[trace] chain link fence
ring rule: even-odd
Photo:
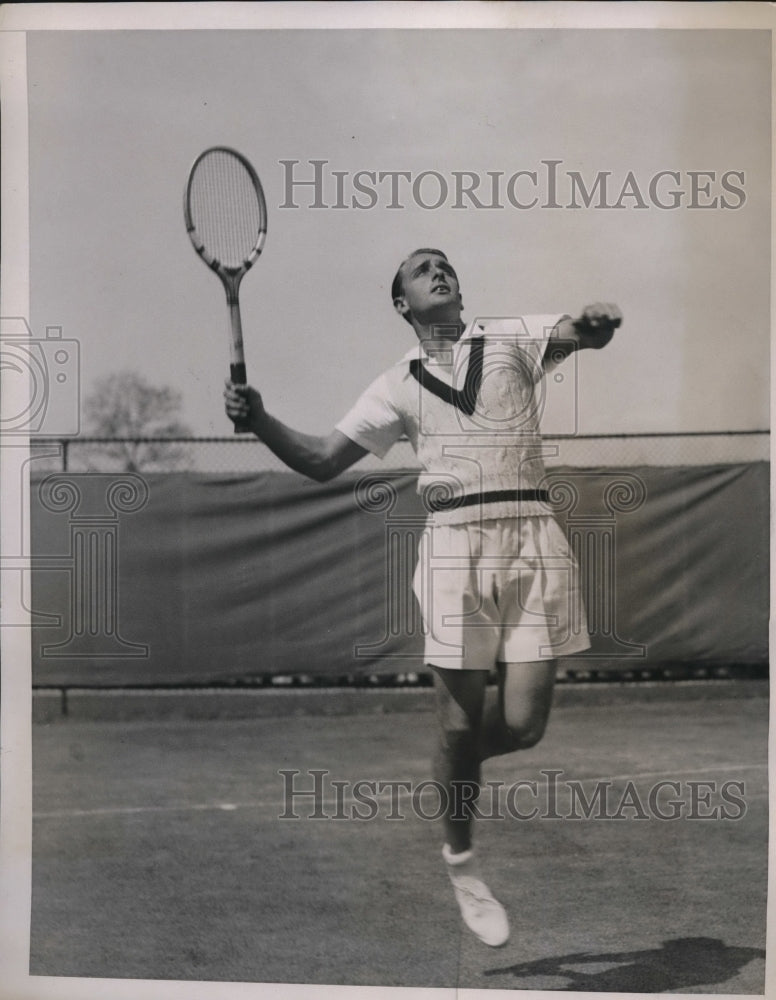
[[[230,437],[168,438],[40,438],[31,440],[31,470],[34,475],[54,472],[177,472],[222,473],[270,471],[284,471],[286,466],[252,435],[235,435]],[[544,436],[546,466],[597,467],[711,465],[768,461],[770,456],[769,432],[765,430],[717,432]],[[396,444],[383,461],[367,455],[356,468],[417,469],[417,461],[409,442],[403,440]]]

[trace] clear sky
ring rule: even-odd
[[[184,417],[197,434],[229,433],[220,395],[228,368],[227,313],[220,283],[193,253],[182,220],[182,191],[191,160],[208,145],[231,144],[250,157],[265,183],[270,230],[263,257],[242,284],[242,305],[249,379],[263,390],[269,410],[303,429],[327,431],[371,379],[412,345],[413,332],[392,311],[389,290],[395,267],[414,246],[443,247],[459,271],[467,317],[576,310],[596,299],[617,301],[627,321],[610,348],[579,360],[579,429],[584,432],[749,429],[768,425],[770,234],[770,40],[767,32],[612,30],[35,32],[28,35],[32,325],[38,336],[51,324],[80,341],[82,389],[109,372],[133,367],[156,383],[176,385],[184,394]],[[284,160],[298,160],[298,177],[312,177],[312,159],[327,160],[325,201],[336,201],[332,170],[343,171],[345,203],[350,203],[357,171],[436,171],[451,187],[440,208],[423,208],[441,193],[440,180],[429,174],[414,198],[410,184],[400,188],[402,208],[390,208],[389,186],[381,183],[374,208],[310,208],[311,188],[295,188],[296,209],[286,207]],[[619,208],[548,208],[547,160],[559,160],[557,202],[570,203],[569,173],[576,171],[588,187],[606,170],[609,203],[616,202],[630,170],[645,208],[632,189]],[[454,208],[454,171],[477,172],[486,203],[489,172],[501,174],[500,208]],[[665,205],[673,189],[683,191],[678,209],[659,208],[649,194],[650,181],[661,171],[679,171],[679,182],[665,176],[654,191]],[[539,205],[522,211],[508,202],[505,182],[519,170],[537,172],[514,183],[513,197]],[[717,206],[692,208],[691,171],[707,171],[694,202]]]

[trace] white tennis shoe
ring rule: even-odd
[[[492,947],[497,947],[505,944],[509,937],[509,924],[505,909],[494,897],[482,879],[472,851],[470,850],[455,856],[446,843],[442,852],[462,918],[467,927],[484,943]]]

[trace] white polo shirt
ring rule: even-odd
[[[417,488],[437,524],[452,524],[496,518],[552,514],[552,510],[540,494],[546,487],[539,421],[541,402],[542,361],[551,331],[562,318],[563,314],[474,320],[451,347],[430,356],[420,343],[377,379],[366,390],[336,426],[347,437],[381,458],[403,434],[409,439],[422,466]]]

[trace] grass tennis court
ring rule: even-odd
[[[62,722],[34,727],[34,827],[31,971],[33,975],[625,992],[763,993],[767,872],[767,696],[730,697],[735,685],[719,686],[720,696],[674,701],[666,684],[662,696],[646,701],[637,691],[617,705],[575,701],[572,690],[556,708],[545,739],[533,750],[486,764],[485,780],[535,779],[542,789],[542,770],[563,770],[562,782],[580,780],[589,793],[602,778],[616,807],[630,780],[649,816],[639,819],[497,819],[478,823],[477,844],[491,886],[510,911],[513,937],[503,949],[489,949],[463,930],[439,853],[440,832],[399,800],[404,820],[390,820],[385,798],[374,820],[283,819],[281,769],[327,769],[332,779],[421,780],[428,777],[432,717],[424,712],[215,721]],[[658,819],[648,808],[649,791],[661,780],[675,780],[687,806],[691,782],[717,782],[708,813],[725,781],[743,782],[744,816],[734,819]],[[569,816],[568,786],[560,784],[555,811]],[[327,784],[323,811],[336,813],[335,792]],[[293,807],[303,817],[313,810],[302,798]]]

